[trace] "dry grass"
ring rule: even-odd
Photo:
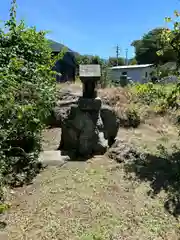
[[[77,91],[81,90],[82,86],[82,83],[79,81],[78,81],[74,83],[66,82],[68,83],[58,83],[56,84],[56,88],[57,90],[64,89],[68,90]]]
[[[108,103],[116,112],[116,113],[118,116],[119,117],[121,126],[126,127],[131,127],[138,126],[140,122],[141,118],[141,108],[137,108],[137,106],[132,104],[132,96],[128,88],[116,87],[110,87],[112,88],[99,89],[99,92],[98,92],[104,103]]]
[[[111,106],[118,107],[123,107],[127,106],[130,102],[131,98],[131,94],[129,93],[128,89],[120,87],[110,87],[112,88],[99,89],[99,94],[102,98],[106,98],[109,102]]]
[[[180,147],[179,136],[178,131],[179,131],[178,127],[174,125],[169,122],[167,117],[163,117],[157,116],[153,118],[154,119],[149,118],[144,121],[138,128],[132,128],[128,129],[120,128],[118,135],[121,139],[123,139],[128,142],[132,143],[139,148],[146,149],[149,151],[154,152],[157,150],[158,145],[162,144],[166,149],[171,150],[172,146],[176,144],[179,148]]]
[[[122,239],[131,240],[140,239],[144,240],[149,239],[169,239],[178,240],[179,229],[178,222],[164,211],[162,202],[164,198],[163,193],[155,199],[148,198],[146,193],[149,189],[149,184],[134,182],[124,178],[124,172],[120,165],[104,157],[92,159],[85,163],[72,162],[61,168],[51,168],[47,169],[40,174],[31,186],[16,190],[11,201],[13,206],[6,218],[8,224],[7,228],[10,240],[19,240],[24,239],[39,240],[54,239],[52,240],[69,239],[89,240],[98,239],[107,240],[111,239],[115,240]]]

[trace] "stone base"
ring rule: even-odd
[[[69,153],[72,153],[75,158],[80,156],[86,158],[89,156],[103,154],[107,151],[108,147],[112,145],[117,134],[119,127],[119,119],[116,114],[114,110],[110,107],[105,105],[101,106],[101,98],[90,99],[81,97],[78,101],[78,105],[73,105],[69,113],[63,121],[62,124],[61,142],[60,143],[59,149]]]
[[[100,98],[98,97],[93,99],[89,98],[85,98],[81,97],[80,99],[79,97],[78,104],[78,108],[79,106],[80,110],[85,111],[92,111],[90,110],[98,111],[100,110],[102,103]]]
[[[82,156],[86,157],[91,155],[100,154],[104,154],[108,147],[108,140],[105,138],[103,129],[103,123],[100,115],[100,111],[95,111],[94,108],[89,108],[94,111],[88,111],[84,109],[83,110],[78,106],[72,106],[70,113],[67,118],[63,121],[61,138],[60,149],[66,151],[74,152],[76,156]],[[101,99],[96,99],[97,103],[101,103]],[[94,103],[94,100],[92,100],[91,103]],[[81,103],[84,100],[80,101]],[[90,100],[92,99],[87,99]],[[86,100],[85,101],[87,104]]]

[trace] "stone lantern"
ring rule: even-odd
[[[79,75],[83,86],[83,98],[96,98],[97,96],[97,83],[100,79],[101,75],[101,70],[100,65],[80,65]]]
[[[102,104],[101,100],[97,95],[97,84],[101,77],[101,70],[100,65],[80,65],[79,73],[82,84],[82,96],[78,100],[77,104],[71,106],[70,112],[64,120],[62,126],[61,141],[59,149],[72,154],[70,157],[74,159],[78,156],[82,156],[86,158],[93,155],[100,154],[104,154],[108,147],[109,141],[112,137],[112,129],[115,129],[115,135],[113,132],[113,140],[117,132],[116,125],[116,117],[114,117],[113,112],[108,106],[102,108]],[[115,118],[115,124],[113,121]]]
[[[101,70],[100,65],[80,65],[79,75],[82,83],[82,88],[83,90],[82,97],[79,98],[78,104],[80,109],[83,110],[94,110],[99,111],[101,107],[101,99],[97,97],[97,84],[101,77]]]

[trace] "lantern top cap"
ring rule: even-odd
[[[101,77],[101,69],[100,65],[96,64],[88,64],[86,65],[80,65],[79,68],[79,74],[80,78],[83,77],[88,77],[86,78],[93,77],[91,78],[96,77]]]

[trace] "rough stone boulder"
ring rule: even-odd
[[[101,117],[104,127],[104,133],[107,140],[108,138],[108,145],[111,146],[114,142],[117,135],[117,133],[119,129],[120,124],[120,120],[117,114],[113,108],[107,105],[102,105],[100,113]]]
[[[65,101],[63,100],[68,101],[76,100],[81,96],[81,92],[79,91],[75,91],[63,89],[62,88],[59,92],[58,90],[57,97],[59,101]]]
[[[108,140],[105,138],[104,133],[104,128],[103,123],[101,119],[101,116],[95,112],[90,114],[89,112],[80,110],[79,106],[75,105],[71,107],[71,110],[68,116],[64,120],[62,126],[62,133],[61,138],[60,149],[69,152],[69,151],[74,153],[74,155],[79,156],[85,156],[87,157],[93,154],[102,154],[107,150],[108,144]]]
[[[68,115],[72,105],[78,102],[78,99],[80,95],[79,91],[74,93],[70,91],[62,90],[58,92],[58,100],[56,104],[56,105],[52,111],[52,113],[50,117],[46,123],[52,127],[61,127],[63,121],[67,116]]]
[[[55,106],[53,110],[50,118],[48,122],[49,125],[53,127],[62,127],[62,123],[63,121],[67,116],[68,115],[72,105],[78,101],[65,101],[67,102],[63,101],[61,102],[59,101],[56,106]]]
[[[101,99],[97,97],[98,98],[92,99],[86,99],[82,97],[78,99],[78,104],[73,105],[68,113],[62,122],[62,130],[61,141],[59,149],[69,152],[73,152],[77,156],[88,156],[98,154],[104,154],[108,148],[108,147],[112,145],[117,134],[119,127],[119,120],[114,110],[109,106],[105,105],[101,106]]]
[[[108,153],[107,153],[110,158],[116,160],[118,162],[123,162],[128,163],[126,162],[132,161],[138,159],[142,159],[146,157],[146,155],[147,154],[143,153],[130,143],[120,139],[116,139],[115,143],[114,143],[108,151]]]

